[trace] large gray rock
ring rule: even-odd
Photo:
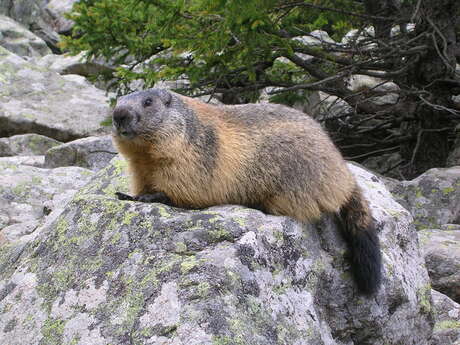
[[[93,173],[86,169],[75,167],[52,169],[42,169],[30,166],[22,165],[18,165],[17,162],[8,162],[0,159],[0,232],[3,236],[7,236],[8,231],[7,227],[21,223],[38,222],[47,214],[52,210],[63,205],[64,201],[70,198],[80,187],[86,183]]]
[[[83,80],[65,77],[30,63],[0,47],[0,136],[10,136],[14,134],[29,133],[35,133],[44,135],[60,141],[67,141],[99,133],[104,131],[100,123],[105,119],[109,112],[106,96],[103,92]]]
[[[71,11],[74,3],[79,1],[77,0],[50,0],[46,7],[47,11],[53,19],[52,28],[58,33],[62,34],[69,33],[73,26],[73,21],[65,17],[65,14]]]
[[[420,240],[424,254],[427,268],[431,279],[433,288],[448,296],[457,302],[460,302],[460,230],[440,230],[426,229],[419,232]]]
[[[0,138],[0,156],[23,156],[44,155],[49,149],[62,143],[56,140],[41,135],[35,134],[26,134],[22,135],[17,135],[6,138]]]
[[[22,155],[22,156],[0,157],[0,166],[11,165],[22,165],[33,166],[41,168],[43,168],[45,163],[45,156],[43,155],[38,155],[26,156]]]
[[[329,119],[333,119],[347,113],[352,113],[353,111],[349,104],[339,97],[333,96],[321,91],[316,92],[312,92],[308,99],[306,107],[305,106],[304,111],[312,116],[319,121],[323,121]]]
[[[273,344],[382,345],[387,344],[428,345],[432,334],[433,314],[429,281],[417,243],[417,237],[408,212],[395,202],[377,178],[359,168],[351,167],[365,191],[379,225],[383,250],[384,270],[383,286],[377,295],[371,297],[359,296],[351,278],[345,253],[346,247],[331,218],[326,216],[318,225],[302,225],[288,218],[266,215],[258,211],[235,205],[218,206],[202,210],[183,210],[162,205],[120,201],[114,197],[114,191],[127,191],[126,179],[122,174],[123,162],[115,159],[112,165],[97,173],[94,179],[78,193],[55,220],[35,230],[35,240],[20,248],[14,243],[3,249],[0,261],[0,325],[0,343],[12,345],[21,344],[155,344],[194,345],[219,344],[262,345]]]
[[[434,290],[432,290],[433,303],[435,311],[435,321],[436,321],[434,329],[433,345],[460,345],[460,305],[452,300],[448,297]]]
[[[10,51],[20,56],[26,56],[30,57],[37,56],[43,56],[51,53],[51,51],[43,40],[12,19],[3,15],[0,15],[0,45]]]
[[[429,170],[415,179],[410,181],[400,181],[390,180],[387,184],[396,200],[404,207],[409,210],[414,218],[414,223],[418,229],[438,229],[445,224],[460,224],[460,166],[441,169],[436,168]]]
[[[78,166],[94,170],[99,170],[105,167],[117,153],[117,152],[112,143],[111,136],[101,136],[99,137],[91,137],[80,139],[58,146],[52,148],[46,152],[45,159],[45,167],[49,168],[53,168],[61,166]]]
[[[26,28],[44,40],[48,45],[53,47],[54,51],[59,51],[57,44],[59,40],[59,36],[52,27],[51,24],[55,20],[45,8],[49,0],[2,0],[0,3],[0,13],[9,17],[22,24]]]
[[[54,54],[50,54],[33,60],[34,63],[45,68],[56,72],[60,74],[75,74],[87,77],[96,76],[104,73],[109,75],[115,72],[115,68],[108,65],[108,63],[102,61],[94,60],[90,62],[85,58],[85,53],[81,52],[80,54],[73,56],[65,54],[58,55]]]
[[[381,96],[376,96],[371,98],[367,98],[366,101],[369,101],[377,105],[386,105],[397,104],[399,97],[399,87],[395,83],[378,78],[364,75],[355,74],[357,75],[351,75],[347,82],[348,82],[348,87],[353,93],[364,92],[370,90],[384,94]]]

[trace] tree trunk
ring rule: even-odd
[[[438,0],[434,1],[422,1],[419,11],[416,26],[416,35],[425,33],[425,43],[430,47],[428,53],[420,57],[418,62],[407,75],[407,85],[414,86],[414,89],[427,91],[411,98],[410,100],[417,103],[413,116],[416,120],[409,125],[403,122],[403,133],[412,134],[415,139],[411,142],[401,147],[401,155],[408,163],[404,170],[405,178],[412,178],[431,168],[445,166],[449,148],[448,137],[449,124],[451,115],[444,109],[450,104],[451,86],[446,80],[454,80],[456,61],[455,53],[456,45],[456,38],[455,27],[456,17],[453,13],[458,13],[460,2],[456,0]]]

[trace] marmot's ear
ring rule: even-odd
[[[166,90],[160,90],[159,96],[165,106],[169,107],[169,104],[170,106],[172,100],[172,96],[170,92]]]

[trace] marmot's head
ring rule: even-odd
[[[184,109],[183,104],[177,94],[163,89],[150,89],[142,91],[136,92],[119,98],[113,112],[113,134],[117,137],[126,140],[141,139],[150,141],[154,141],[181,131],[185,127]]]

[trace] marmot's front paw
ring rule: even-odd
[[[119,192],[114,193],[116,194],[116,195],[119,200],[123,200],[134,201],[135,199],[131,196],[127,194]]]
[[[165,193],[161,192],[154,192],[156,193],[146,194],[142,194],[134,197],[133,200],[143,202],[149,203],[153,203],[155,202],[164,204],[172,206],[172,204],[171,200],[167,197]]]

